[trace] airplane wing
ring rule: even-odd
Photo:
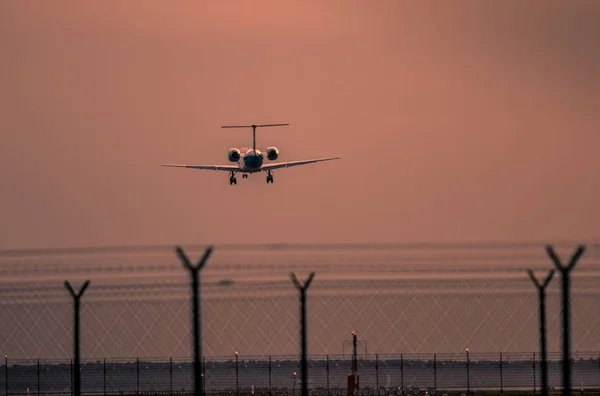
[[[238,171],[240,170],[239,166],[235,165],[194,165],[172,164],[164,164],[161,166],[170,167],[186,168],[193,169],[205,170],[222,171],[227,171],[229,172],[234,171]]]
[[[261,170],[268,171],[266,170],[271,170],[296,166],[304,165],[309,164],[333,160],[340,159],[340,157],[331,157],[329,158],[325,158],[306,160],[286,162],[274,163],[270,164],[266,164],[261,167]]]

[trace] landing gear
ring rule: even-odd
[[[242,174],[242,178],[248,178],[248,174]]]
[[[273,183],[273,176],[271,172],[272,171],[268,171],[268,174],[266,178],[266,182],[269,183]]]
[[[235,174],[236,173],[232,172],[230,174],[230,180],[229,178],[230,184],[230,185],[237,184],[237,179],[235,178]]]

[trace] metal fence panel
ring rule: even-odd
[[[433,356],[415,355],[372,355],[359,357],[358,373],[361,389],[383,389],[387,391],[395,389],[488,390],[517,390],[540,391],[539,362],[533,365],[533,358],[523,354],[494,355],[486,354],[471,354],[468,366],[463,354],[449,355],[436,356],[434,365]],[[193,388],[192,363],[188,360],[140,361],[111,360],[103,361],[87,361],[82,364],[82,391],[86,394],[170,394],[191,392]],[[206,359],[205,393],[256,394],[267,395],[299,393],[299,360],[292,357],[271,357],[239,358],[237,368],[235,358]],[[9,394],[22,394],[45,395],[58,393],[71,395],[72,390],[72,364],[68,362],[40,361],[39,370],[36,363],[29,361],[9,362]],[[309,388],[314,392],[323,394],[347,391],[347,378],[351,373],[351,357],[333,356],[317,356],[309,360]],[[587,390],[600,389],[600,360],[589,353],[575,359],[573,380],[576,388]],[[560,388],[561,362],[558,354],[550,358],[550,386]]]

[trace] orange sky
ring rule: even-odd
[[[0,2],[0,84],[1,145],[0,248],[15,248],[118,244],[331,241],[421,241],[598,239],[599,156],[600,62],[600,3],[596,1],[521,1],[485,2],[334,1],[138,2],[22,1]],[[277,171],[274,184],[266,184],[263,175],[253,175],[230,187],[227,174],[160,167],[162,163],[227,164],[227,149],[251,143],[251,134],[243,130],[220,130],[220,124],[288,122],[290,127],[259,131],[258,146],[277,145],[282,161],[334,155],[343,157],[340,161]]]

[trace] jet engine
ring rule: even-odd
[[[236,148],[231,148],[228,153],[228,158],[230,162],[236,162],[240,160],[241,154],[240,150]]]
[[[272,161],[277,159],[279,155],[279,152],[277,148],[273,146],[267,148],[267,158]]]

